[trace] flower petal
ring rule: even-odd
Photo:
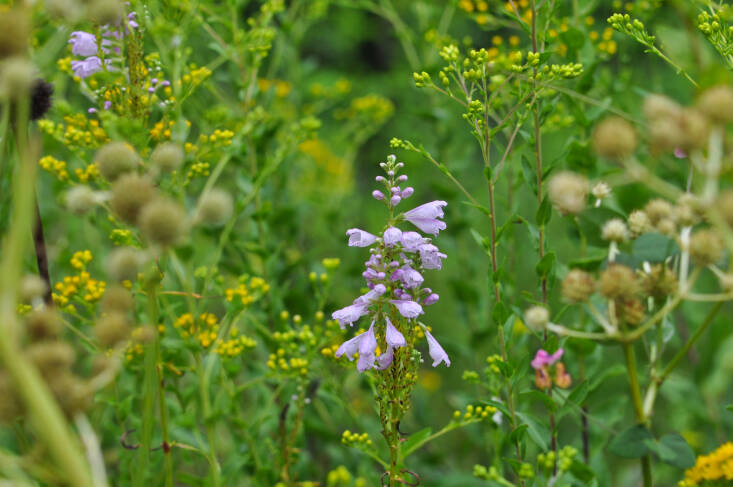
[[[406,341],[403,335],[391,322],[389,318],[385,317],[386,324],[385,339],[388,346],[396,348],[406,346]]]
[[[445,366],[450,366],[451,364],[450,360],[447,354],[442,347],[437,341],[430,333],[426,328],[424,330],[429,347],[429,353],[433,361],[432,367],[435,367],[443,362],[447,365]]]

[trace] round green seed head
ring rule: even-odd
[[[617,160],[623,159],[631,155],[635,151],[637,144],[637,137],[634,129],[632,125],[624,119],[619,117],[609,117],[598,124],[593,133],[593,146],[595,151],[600,155],[607,158]]]
[[[717,233],[709,229],[695,231],[690,240],[689,249],[690,255],[695,263],[701,266],[707,266],[716,263],[721,259],[723,252],[723,244]]]
[[[122,176],[113,184],[110,205],[113,211],[124,221],[128,223],[137,223],[142,208],[154,198],[155,194],[155,188],[152,182],[147,177],[139,175],[135,173],[131,173]]]
[[[182,207],[174,201],[162,198],[149,202],[142,210],[139,219],[139,225],[142,232],[150,241],[163,246],[171,246],[183,236],[186,226],[186,216]]]
[[[67,192],[65,198],[67,207],[73,214],[82,215],[88,213],[97,204],[97,199],[94,191],[89,186],[83,185],[76,185]]]
[[[222,226],[231,218],[233,211],[233,203],[231,195],[227,192],[223,190],[214,188],[202,195],[198,203],[196,214],[196,222],[206,226],[215,227]]]
[[[158,145],[151,155],[151,161],[156,165],[164,172],[171,172],[180,168],[184,161],[185,155],[184,151],[180,145],[170,142],[165,142]]]
[[[130,247],[121,247],[111,252],[107,258],[105,267],[111,280],[119,282],[127,280],[131,281],[135,280],[143,262],[143,257],[139,251]]]
[[[125,313],[131,311],[134,307],[134,299],[131,292],[122,285],[113,285],[105,291],[104,295],[101,302],[102,309],[107,312],[112,312]]]
[[[29,359],[39,370],[45,379],[53,378],[64,372],[69,370],[75,361],[76,355],[74,349],[67,343],[55,340],[47,340],[34,343],[27,347],[26,354]]]
[[[123,313],[119,312],[111,312],[100,318],[94,326],[94,334],[101,346],[105,348],[110,348],[128,339],[130,335],[130,326],[127,319]]]
[[[133,148],[124,142],[116,141],[108,143],[98,150],[94,159],[102,176],[109,181],[114,181],[123,174],[130,172],[136,169],[139,163],[139,159]]]
[[[26,326],[29,337],[32,341],[40,341],[51,340],[57,338],[61,331],[62,323],[58,314],[53,309],[46,307],[34,310],[26,316]]]
[[[25,54],[27,49],[27,42],[30,36],[30,25],[28,17],[23,11],[17,10],[10,10],[0,14],[0,58],[5,58],[15,56],[21,56]]]
[[[705,91],[698,100],[697,105],[698,109],[708,117],[712,122],[720,124],[725,124],[733,122],[733,88],[726,85],[719,85]]]

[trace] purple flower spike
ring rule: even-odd
[[[532,360],[531,365],[535,370],[541,370],[543,367],[548,366],[553,364],[563,356],[564,350],[561,348],[551,355],[543,349],[538,350],[534,359]]]
[[[112,106],[112,102],[110,101],[105,101],[104,105],[104,109],[107,110],[109,110]]]
[[[434,304],[439,300],[439,295],[435,293],[431,293],[423,300],[422,305],[427,306]]]
[[[350,361],[353,361],[353,355],[358,352],[360,342],[366,334],[366,331],[345,342],[339,347],[335,354],[336,357],[339,358],[345,354]]]
[[[419,233],[412,231],[408,232],[404,232],[402,235],[402,241],[403,249],[407,252],[414,252],[418,250],[419,246],[423,244],[425,239]]]
[[[96,113],[97,111],[97,109],[92,107],[88,109],[88,113],[93,114],[91,113]]]
[[[402,272],[400,278],[405,288],[412,289],[419,287],[423,283],[424,279],[422,275],[417,271],[408,266],[403,266],[405,267],[401,268]]]
[[[442,207],[446,206],[448,202],[436,200],[417,207],[409,211],[404,214],[405,219],[417,227],[423,232],[435,235],[446,228],[446,224],[438,219],[443,217],[444,213]]]
[[[386,292],[386,287],[382,284],[377,284],[370,291],[354,300],[354,304],[360,304],[367,305],[380,296]]]
[[[372,192],[372,196],[377,200],[382,200],[384,199],[384,195],[381,191],[377,190],[375,190]]]
[[[391,206],[396,206],[400,203],[402,198],[398,195],[395,194],[395,195],[391,197],[390,202]]]
[[[422,265],[426,269],[433,269],[440,270],[442,267],[442,259],[447,258],[446,254],[439,252],[438,247],[432,244],[423,244],[418,248]]]
[[[376,241],[377,237],[367,232],[357,228],[354,228],[347,230],[346,234],[349,238],[349,246],[363,247],[367,247],[371,245]]]
[[[414,192],[414,188],[410,187],[406,187],[401,193],[401,197],[404,199],[409,198]]]
[[[91,56],[81,61],[72,61],[71,66],[74,72],[74,75],[82,78],[86,78],[101,70],[102,68],[102,63],[98,56]]]
[[[359,358],[357,365],[357,369],[359,372],[363,372],[374,367],[375,359],[375,354],[377,343],[374,331],[374,322],[372,322],[368,331],[364,335],[358,346]]]
[[[71,33],[69,43],[72,44],[72,54],[80,56],[95,56],[98,52],[97,40],[95,35],[84,31],[76,31]]]
[[[388,368],[392,364],[394,356],[392,347],[388,346],[386,351],[382,354],[376,358],[377,366],[375,367],[379,370],[384,370]]]
[[[424,330],[429,347],[429,353],[433,361],[432,366],[435,367],[442,362],[446,364],[446,366],[450,366],[451,364],[449,357],[442,347],[438,342],[430,333],[426,328]]]
[[[402,231],[395,227],[389,227],[384,233],[383,237],[385,245],[391,247],[400,242],[402,238]]]
[[[390,303],[394,304],[397,308],[399,312],[403,317],[408,318],[414,318],[424,313],[423,309],[417,302],[410,300],[406,300],[391,300]]]
[[[347,324],[351,326],[363,316],[368,313],[368,303],[357,303],[343,308],[332,313],[332,319],[337,320],[341,328],[344,329]]]
[[[387,345],[391,348],[395,348],[402,347],[406,346],[406,341],[402,333],[398,331],[387,317],[385,317],[386,325],[385,338]]]

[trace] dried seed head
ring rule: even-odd
[[[649,124],[648,129],[648,134],[649,140],[652,150],[656,153],[663,153],[670,152],[684,144],[685,137],[678,119],[667,118],[656,120]]]
[[[676,223],[673,218],[661,219],[656,226],[656,230],[661,234],[670,237],[675,237],[677,233],[677,227]]]
[[[563,171],[553,176],[548,183],[548,195],[550,200],[558,211],[564,215],[580,213],[585,208],[588,190],[588,181],[584,176],[568,171]]]
[[[657,264],[651,267],[650,271],[642,274],[640,280],[641,288],[644,295],[655,298],[657,300],[662,300],[671,295],[677,290],[678,284],[674,271],[661,264]]]
[[[165,199],[157,199],[147,204],[142,210],[139,219],[139,223],[141,231],[150,241],[163,246],[171,246],[183,236],[186,226],[186,216],[184,211],[179,204],[171,200]]]
[[[151,155],[151,161],[155,164],[164,172],[171,172],[180,168],[184,161],[185,155],[184,151],[179,144],[169,142],[165,142],[158,145]]]
[[[130,173],[122,176],[113,184],[110,205],[113,211],[124,221],[131,223],[136,223],[143,207],[151,201],[155,195],[155,189],[151,181],[146,176],[142,176],[135,173]]]
[[[629,232],[625,222],[618,218],[614,218],[605,223],[602,229],[602,238],[605,240],[620,243],[626,241],[629,237]]]
[[[641,210],[635,210],[628,216],[628,226],[631,238],[636,238],[641,235],[649,232],[653,229],[651,221],[645,211]]]
[[[733,227],[733,189],[726,189],[720,193],[716,202],[716,206],[728,225]]]
[[[623,159],[631,155],[635,151],[637,144],[637,137],[633,126],[621,117],[608,117],[597,125],[593,133],[593,146],[595,151],[600,155],[610,159],[619,160]]]
[[[673,217],[673,206],[665,200],[661,199],[655,199],[648,202],[644,209],[645,212],[651,222],[654,227],[663,219],[669,219]]]
[[[57,338],[61,331],[62,327],[62,323],[58,314],[52,308],[44,307],[32,311],[26,317],[26,326],[29,337],[32,341],[40,341],[51,340]]]
[[[98,150],[95,156],[95,161],[102,176],[109,181],[114,181],[122,175],[135,170],[139,163],[139,159],[133,148],[129,144],[118,141],[114,141],[108,143]]]
[[[579,269],[571,269],[562,282],[562,295],[565,300],[572,303],[579,303],[586,302],[595,291],[595,283],[592,276],[588,273]]]
[[[690,239],[689,249],[690,255],[695,263],[701,266],[706,266],[716,263],[721,259],[723,251],[723,244],[717,233],[709,229],[703,229],[695,232]]]
[[[73,22],[78,20],[80,15],[81,7],[76,0],[46,0],[45,3],[48,13],[53,17],[59,17]]]
[[[4,96],[10,99],[16,100],[29,95],[35,78],[35,70],[33,66],[26,58],[15,57],[4,60],[0,66],[0,96]],[[28,114],[30,118],[30,111]]]
[[[79,215],[87,214],[97,203],[97,198],[95,193],[89,186],[83,185],[77,185],[68,190],[65,196],[66,206],[72,213]]]
[[[231,195],[227,192],[223,190],[215,188],[202,195],[198,203],[196,211],[196,222],[206,226],[215,227],[222,226],[230,219],[233,212],[233,203]]]
[[[630,325],[639,325],[643,320],[645,315],[644,306],[641,300],[637,298],[631,298],[618,301],[616,307],[619,319]]]
[[[685,193],[678,199],[677,204],[674,209],[674,220],[682,226],[693,226],[701,220],[703,211],[701,202],[697,197],[689,193]]]
[[[108,274],[112,280],[119,282],[127,280],[131,281],[136,279],[141,266],[144,260],[144,256],[136,249],[129,247],[121,247],[111,252],[107,258],[105,266]]]
[[[42,375],[49,382],[53,382],[49,379],[54,378],[70,369],[74,362],[76,357],[74,349],[67,343],[55,340],[48,340],[30,344],[26,350],[26,354],[29,359],[39,370]]]
[[[528,328],[534,331],[540,331],[544,329],[549,321],[550,317],[549,312],[544,306],[533,306],[525,311],[525,323]]]
[[[33,274],[26,274],[21,280],[19,288],[19,296],[22,301],[26,303],[31,303],[36,300],[43,298],[48,290],[48,287],[45,281],[37,275]]]
[[[679,144],[679,147],[685,150],[689,150],[703,148],[707,145],[709,139],[710,129],[710,124],[706,117],[697,109],[684,109],[680,118],[680,125],[682,133],[682,139]]]
[[[125,313],[131,311],[134,307],[134,299],[131,292],[123,286],[119,285],[113,285],[105,291],[104,295],[101,302],[102,309],[106,312],[114,312]]]
[[[698,109],[709,118],[712,122],[720,124],[725,124],[733,122],[733,88],[726,85],[720,85],[711,88],[702,93],[697,102]]]
[[[632,298],[637,294],[639,289],[637,277],[632,269],[624,265],[618,264],[612,264],[602,272],[600,282],[600,291],[602,295],[609,299]]]
[[[118,24],[123,14],[122,3],[117,0],[93,0],[88,8],[88,12],[90,19],[99,24]]]
[[[120,343],[128,339],[130,335],[130,326],[127,319],[123,313],[119,312],[110,312],[99,319],[94,327],[94,334],[101,346],[105,348],[111,348]]]
[[[144,325],[133,330],[131,337],[136,343],[145,344],[150,343],[155,338],[156,330],[152,326],[148,325]]]
[[[69,372],[61,374],[52,381],[49,385],[61,408],[67,417],[71,418],[80,413],[87,411],[91,405],[92,399],[92,392],[82,380]]]
[[[30,37],[30,20],[24,11],[18,9],[16,10],[10,10],[0,13],[0,59],[17,56],[25,56],[28,46],[28,40]]]
[[[651,94],[644,99],[643,106],[643,111],[647,120],[651,122],[667,119],[676,119],[681,115],[682,107],[671,99],[663,95]]]

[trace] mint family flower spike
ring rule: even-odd
[[[416,319],[424,313],[424,307],[438,302],[439,296],[428,288],[423,288],[425,270],[439,270],[446,255],[428,238],[415,231],[404,231],[397,226],[400,222],[407,221],[422,231],[435,236],[447,227],[443,221],[445,201],[432,201],[400,214],[395,214],[395,208],[414,193],[413,187],[400,187],[409,177],[398,174],[405,164],[396,162],[396,156],[390,155],[385,162],[380,164],[387,176],[377,176],[376,181],[384,187],[371,193],[388,208],[389,218],[383,230],[373,233],[357,228],[347,230],[348,245],[352,247],[370,247],[370,257],[365,263],[365,269],[362,274],[370,291],[354,300],[352,304],[332,313],[332,318],[338,321],[343,329],[347,325],[351,326],[364,316],[369,316],[371,324],[368,330],[343,343],[336,352],[337,358],[345,354],[350,360],[358,353],[357,369],[361,372],[371,369],[385,370],[396,360],[411,360],[418,328]],[[448,355],[424,325],[420,324],[423,328],[434,367],[443,362],[449,366],[450,362]],[[398,355],[397,349],[405,348],[408,354]],[[382,353],[376,356],[378,346]]]

